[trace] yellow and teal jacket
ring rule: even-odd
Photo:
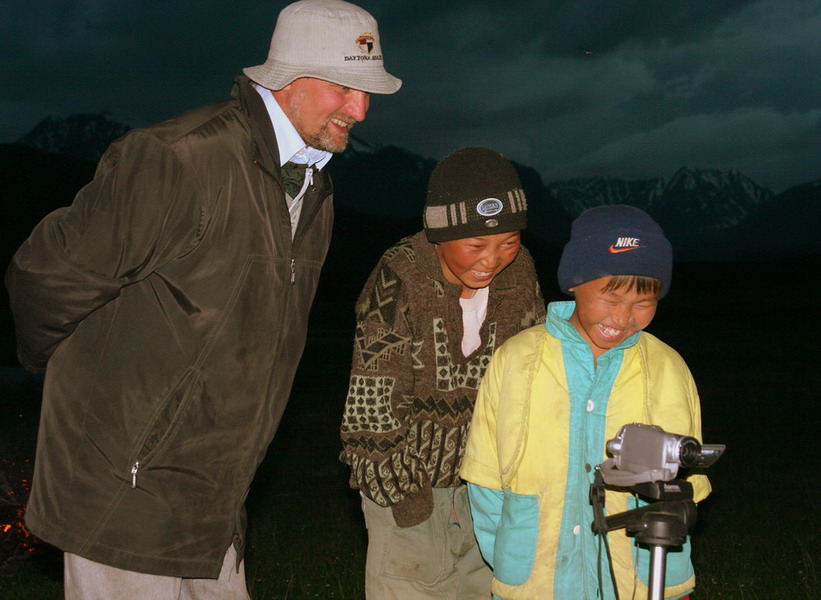
[[[575,302],[550,303],[547,322],[524,331],[507,341],[495,354],[481,384],[460,476],[468,483],[475,528],[482,553],[494,570],[493,597],[508,600],[592,600],[598,597],[600,560],[604,600],[615,598],[606,557],[592,531],[593,513],[588,494],[595,475],[595,467],[606,459],[605,446],[624,424],[640,422],[659,426],[669,433],[701,438],[699,398],[690,371],[678,353],[652,335],[641,331],[594,360],[592,351],[569,321]],[[616,582],[621,598],[647,598],[650,552],[620,530],[608,534]],[[689,542],[679,551],[667,553],[665,598],[678,598],[694,588]],[[608,516],[637,507],[631,494],[607,490],[605,508]],[[690,475],[696,503],[708,495],[711,487],[705,475]]]

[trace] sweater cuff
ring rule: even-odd
[[[419,491],[409,494],[397,503],[391,506],[392,513],[397,525],[402,528],[412,527],[427,520],[433,514],[433,496],[432,489],[428,484]]]

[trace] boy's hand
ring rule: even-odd
[[[432,489],[429,485],[425,485],[419,492],[409,494],[399,502],[391,507],[393,515],[397,525],[403,528],[415,526],[429,518],[433,511],[433,496]]]

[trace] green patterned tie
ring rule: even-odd
[[[299,164],[289,161],[281,167],[281,171],[284,187],[286,191],[291,198],[295,198],[301,189],[305,178],[305,171],[308,165],[306,164]]]

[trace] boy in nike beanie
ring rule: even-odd
[[[650,551],[620,530],[607,534],[612,562],[600,549],[591,527],[594,518],[588,495],[598,465],[606,459],[606,443],[627,423],[655,424],[669,433],[701,438],[700,406],[695,384],[685,363],[674,350],[644,330],[654,317],[659,299],[669,290],[672,270],[672,248],[659,225],[643,211],[623,204],[592,208],[574,220],[570,241],[565,246],[558,270],[559,286],[576,300],[549,304],[546,324],[533,327],[511,338],[495,353],[480,388],[460,475],[467,482],[474,527],[482,554],[494,571],[493,598],[505,600],[598,599],[648,597]],[[679,552],[668,554],[664,598],[686,598],[695,585],[688,541]],[[606,490],[606,511],[610,516],[636,507],[636,500],[623,488]],[[694,502],[702,501],[711,490],[705,475],[690,474]]]

